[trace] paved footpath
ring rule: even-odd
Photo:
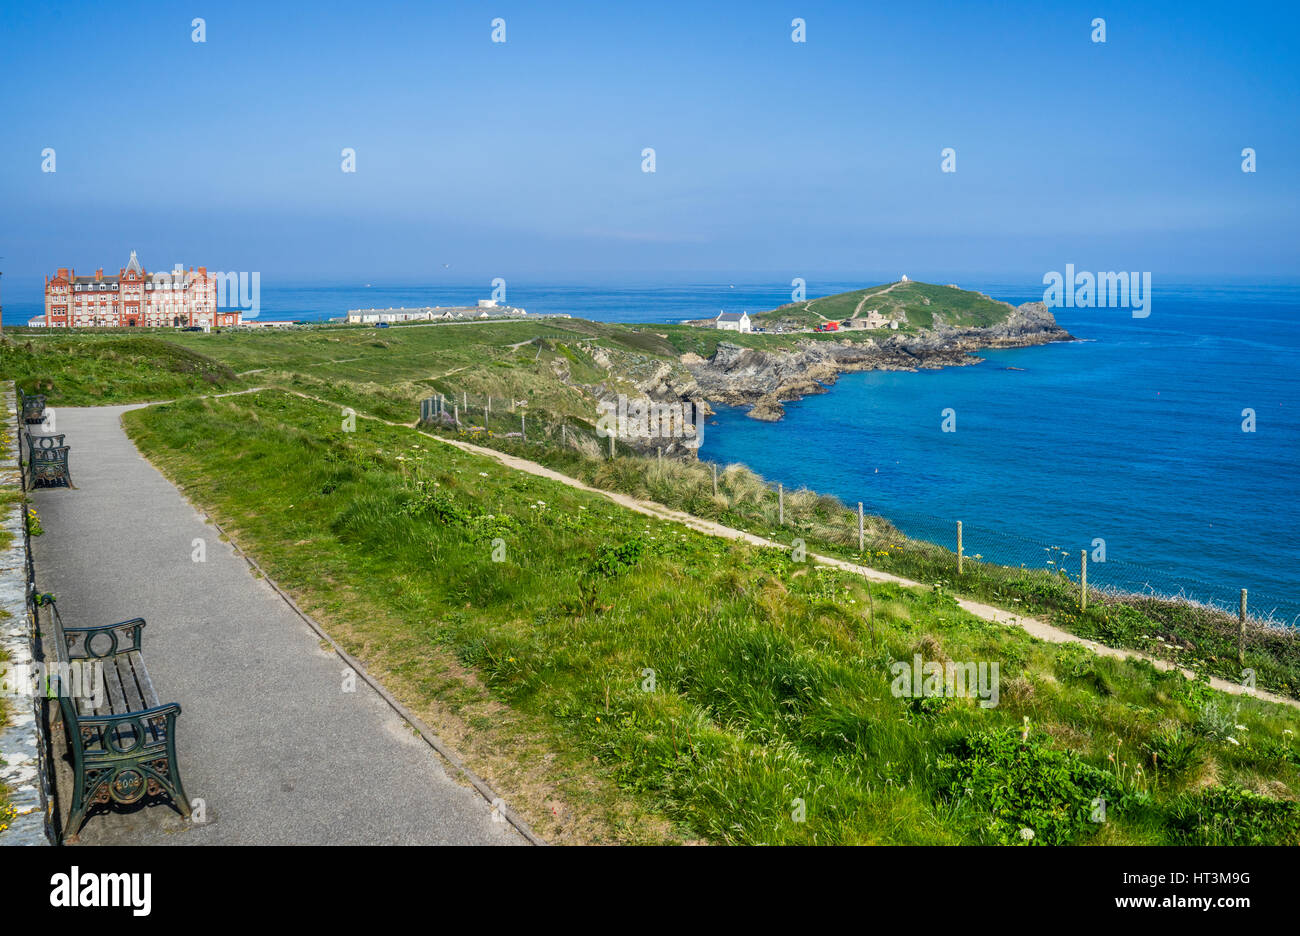
[[[354,692],[343,692],[343,663],[246,563],[136,449],[121,427],[122,406],[57,410],[58,431],[67,434],[76,489],[40,489],[33,496],[45,533],[32,541],[39,589],[56,594],[64,623],[71,626],[145,618],[144,655],[161,701],[179,703],[178,758],[189,798],[205,802],[209,823],[191,826],[167,805],[92,815],[80,834],[82,844],[527,844],[508,822],[494,821],[491,807],[478,792],[451,779],[430,747],[359,677]],[[206,562],[192,561],[196,538],[206,542]]]

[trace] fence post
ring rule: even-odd
[[[609,436],[609,458],[612,460],[615,456],[615,439],[612,433]]]
[[[521,412],[520,416],[521,422],[521,441],[526,442],[526,437],[525,414]]]
[[[468,402],[467,391],[463,391],[463,398],[462,405],[464,405],[468,412]]]
[[[716,499],[718,493],[717,478],[717,466],[715,462],[712,466],[712,475],[713,495]]]
[[[962,522],[957,520],[957,575],[962,574],[963,568],[963,551],[962,528]]]
[[[490,395],[488,395],[486,399],[485,409],[485,413],[490,415],[491,401]]]
[[[1080,611],[1086,610],[1087,590],[1087,549],[1081,550],[1081,582]]]
[[[562,424],[562,447],[567,447],[567,424]]]
[[[453,404],[453,424],[459,427],[459,417],[458,412],[459,408],[457,404]]]
[[[1244,666],[1245,662],[1245,652],[1247,609],[1247,589],[1243,588],[1240,593],[1239,620],[1239,663]]]
[[[660,445],[657,452],[657,460],[659,465],[662,465],[662,459],[663,449]]]
[[[862,502],[858,502],[858,529],[859,553],[864,552],[864,515]]]
[[[779,517],[778,525],[783,527],[784,520],[783,499],[784,501],[783,490],[783,484],[778,484],[778,495]]]

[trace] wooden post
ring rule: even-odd
[[[962,574],[963,568],[963,548],[962,525],[962,521],[957,521],[957,574]]]
[[[490,395],[488,395],[486,401],[485,412],[490,415],[491,399]]]
[[[864,514],[862,502],[858,502],[858,529],[859,551],[861,554],[864,550]]]
[[[718,494],[717,477],[717,467],[716,463],[712,465],[712,472],[713,494],[715,498]]]
[[[659,465],[662,465],[662,461],[663,449],[660,445],[657,452],[657,460]]]
[[[609,458],[612,460],[615,456],[615,439],[613,434],[611,433],[609,437]]]
[[[521,421],[521,441],[526,442],[526,428],[525,423],[526,415],[522,411],[520,415]]]
[[[459,426],[459,417],[458,412],[459,408],[457,404],[453,404],[453,424]]]
[[[1086,610],[1087,590],[1087,549],[1081,550],[1081,584],[1080,611]]]
[[[562,424],[562,447],[567,447],[567,424]]]
[[[1240,593],[1239,618],[1239,663],[1244,666],[1245,662],[1245,649],[1246,633],[1247,611],[1247,589],[1243,588]]]
[[[463,398],[462,405],[464,405],[468,412],[468,404],[467,391],[463,391]]]
[[[783,500],[783,484],[778,484],[778,495],[779,517],[778,525],[783,525],[784,521]]]

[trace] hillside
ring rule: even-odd
[[[1034,829],[1036,843],[1300,843],[1300,755],[1295,712],[1140,663],[1101,658],[1080,647],[1049,645],[962,611],[953,595],[987,601],[1113,646],[1132,647],[1226,679],[1238,675],[1235,621],[1155,599],[1077,604],[1077,583],[1055,571],[999,567],[970,558],[958,576],[951,551],[905,538],[883,518],[867,518],[865,553],[858,551],[855,511],[810,491],[786,492],[780,522],[775,491],[741,465],[720,470],[715,490],[707,464],[642,457],[622,439],[612,459],[592,433],[596,404],[618,392],[690,395],[697,363],[679,361],[671,330],[574,321],[463,327],[315,328],[275,333],[6,335],[0,373],[65,405],[175,395],[192,399],[128,414],[125,421],[142,449],[405,702],[460,750],[551,841],[884,842],[1023,842],[1021,828]],[[730,544],[446,446],[413,428],[419,400],[435,393],[468,402],[461,426],[428,427],[426,432],[523,456],[596,488],[656,501],[679,511],[856,561],[935,585],[907,589],[793,561],[789,553]],[[898,697],[891,692],[892,666],[920,654],[927,661],[991,661],[1001,665],[1001,701],[989,709],[972,699]],[[947,343],[931,333],[891,336],[899,364],[967,355],[965,342],[1053,338],[1046,321],[1024,306],[993,328]],[[1263,688],[1300,695],[1300,653],[1289,635],[1253,629],[1245,656]],[[712,366],[744,374],[743,355],[793,355],[845,347],[839,340],[769,348],[717,345]],[[1086,807],[1099,795],[1110,804],[1107,823],[1092,823]],[[259,386],[273,389],[210,401],[193,397]],[[358,411],[355,430],[340,429],[341,407]],[[806,822],[789,821],[793,799],[805,801]],[[505,563],[493,561],[494,540],[506,543]],[[523,413],[528,439],[509,436]]]
[[[803,327],[814,326],[830,320],[838,321],[853,320],[874,309],[883,317],[898,321],[901,328],[928,329],[945,326],[957,328],[989,328],[1009,318],[1016,307],[980,293],[959,288],[953,285],[936,285],[912,281],[881,285],[790,304],[759,314],[755,318],[762,327]]]
[[[135,410],[125,420],[140,447],[400,697],[466,752],[478,769],[551,841],[885,844],[1300,844],[1295,712],[1251,698],[1228,699],[1201,683],[1139,663],[1099,658],[1080,646],[1054,646],[966,613],[943,588],[908,589],[801,562],[782,550],[727,543],[422,436],[412,429],[359,420],[354,432],[340,432],[335,408],[270,391]],[[1000,666],[1000,681],[979,697],[899,691],[897,668],[919,657],[934,665],[977,660]],[[742,502],[753,493],[743,472],[723,477],[722,496]]]

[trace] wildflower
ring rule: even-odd
[[[1238,724],[1234,727],[1239,731],[1245,732],[1249,729],[1244,725]]]
[[[1226,738],[1227,741],[1235,746],[1240,746],[1240,742],[1230,736]]]
[[[1025,841],[1031,841],[1034,837],[1034,831],[1030,828],[1026,827],[1021,829],[1019,834],[1021,839]]]

